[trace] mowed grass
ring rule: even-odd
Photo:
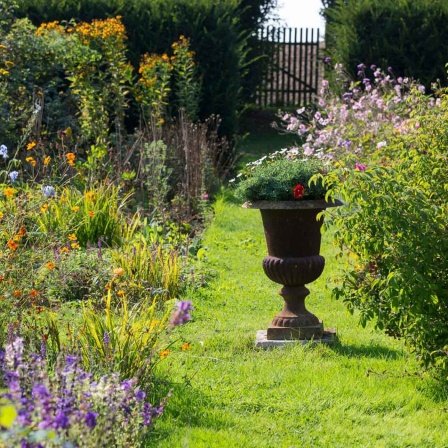
[[[309,286],[311,293],[307,300],[308,308],[324,321],[325,326],[337,328],[339,342],[330,347],[295,344],[267,351],[255,348],[254,343],[257,330],[266,329],[270,321],[281,308],[282,300],[277,294],[279,287],[264,275],[261,265],[266,249],[261,221],[258,210],[246,210],[230,202],[218,199],[214,221],[205,234],[204,244],[207,248],[207,260],[202,262],[203,268],[216,271],[208,286],[194,293],[194,320],[172,333],[173,343],[170,354],[159,366],[171,381],[165,386],[173,391],[163,416],[157,423],[149,446],[172,448],[177,447],[388,447],[448,447],[448,410],[446,386],[424,373],[402,343],[372,329],[358,327],[356,317],[348,314],[343,304],[330,298],[330,279],[337,275],[344,261],[336,260],[330,232],[324,235],[322,253],[326,258],[327,265],[321,278]],[[191,350],[183,351],[179,348],[187,340],[191,345]]]

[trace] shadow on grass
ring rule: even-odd
[[[398,359],[403,357],[404,353],[402,350],[397,350],[377,344],[362,345],[346,344],[342,344],[339,342],[337,342],[329,347],[336,353],[345,356],[349,358],[367,358],[388,359],[393,360]]]
[[[180,428],[197,427],[207,428],[217,432],[224,429],[228,428],[229,424],[228,420],[220,419],[214,411],[216,408],[213,404],[213,396],[203,393],[189,384],[187,379],[187,383],[173,383],[170,385],[172,394],[167,404],[161,417],[161,421],[152,430],[144,446],[147,448],[157,446],[160,441],[167,440],[172,433],[172,428],[176,426]]]

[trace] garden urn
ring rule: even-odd
[[[325,263],[324,257],[320,255],[322,217],[320,213],[328,207],[341,205],[340,201],[328,202],[324,200],[303,200],[301,201],[266,201],[246,202],[242,207],[260,210],[262,218],[268,251],[268,255],[263,259],[263,269],[268,278],[283,286],[279,292],[284,301],[283,310],[275,316],[267,330],[267,340],[321,340],[324,334],[323,322],[305,307],[305,298],[311,293],[305,285],[314,281],[322,274]]]

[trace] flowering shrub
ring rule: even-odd
[[[333,220],[327,220],[328,225],[336,224],[335,237],[342,254],[348,253],[349,261],[333,292],[335,297],[344,300],[351,312],[358,308],[361,325],[373,319],[377,327],[396,337],[403,337],[425,366],[437,366],[445,375],[448,371],[447,330],[446,307],[448,303],[448,266],[445,254],[448,249],[446,196],[448,181],[446,166],[448,151],[448,94],[440,89],[435,97],[425,96],[423,87],[408,79],[394,78],[390,68],[387,75],[379,68],[371,66],[375,80],[365,77],[365,65],[359,64],[358,75],[362,80],[357,82],[347,82],[343,68],[337,64],[333,81],[323,83],[317,111],[298,110],[298,116],[286,115],[287,129],[306,138],[299,153],[328,161],[336,167],[324,176],[318,175],[328,190],[328,196],[344,200],[346,205],[332,212]]]
[[[155,418],[162,414],[164,403],[154,407],[145,400],[146,393],[136,385],[136,377],[121,381],[115,372],[104,376],[97,380],[80,366],[79,359],[75,356],[69,355],[59,358],[53,374],[49,374],[44,356],[34,354],[26,355],[22,338],[15,337],[6,346],[1,364],[6,390],[2,395],[3,403],[10,404],[14,407],[12,420],[6,430],[2,432],[1,438],[11,446],[36,447],[53,446],[104,447],[117,447],[140,446]]]
[[[437,101],[423,96],[424,88],[409,78],[395,77],[378,67],[373,64],[370,68],[373,73],[373,79],[367,78],[365,64],[358,64],[359,81],[351,81],[342,65],[337,63],[328,80],[323,80],[316,110],[298,109],[297,115],[287,114],[283,115],[286,131],[295,133],[305,140],[300,149],[300,154],[307,157],[314,156],[340,163],[347,163],[354,165],[356,161],[364,163],[379,162],[382,158],[393,159],[392,148],[388,143],[396,135],[412,134],[416,130],[412,118],[418,108],[422,106],[424,98],[428,107],[435,107]]]

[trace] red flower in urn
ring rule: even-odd
[[[304,192],[305,188],[301,184],[297,184],[294,189],[294,198],[296,199],[300,198],[304,196]]]

